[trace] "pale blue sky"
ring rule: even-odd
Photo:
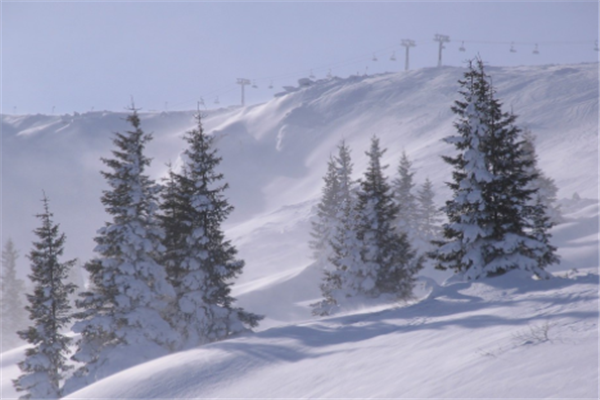
[[[383,2],[377,3],[325,2],[167,2],[3,2],[1,6],[2,40],[2,113],[65,113],[99,110],[123,110],[132,94],[137,105],[145,110],[178,110],[195,108],[197,100],[202,97],[210,109],[217,95],[222,106],[239,104],[241,94],[235,78],[257,79],[258,89],[247,88],[247,103],[266,101],[283,85],[294,85],[298,78],[309,76],[311,68],[318,78],[326,77],[329,67],[334,75],[345,77],[353,73],[396,71],[404,70],[404,49],[399,44],[404,37],[416,40],[417,46],[411,49],[411,69],[436,66],[437,62],[437,43],[432,40],[436,33],[449,35],[451,39],[443,53],[444,65],[458,66],[478,54],[490,65],[519,65],[597,62],[599,53],[593,49],[598,36],[598,2]],[[536,42],[541,54],[531,54]],[[509,51],[511,42],[515,43],[516,54]],[[395,50],[397,62],[388,60]],[[463,39],[466,52],[458,51]],[[272,79],[275,90],[267,88]],[[371,61],[375,52],[378,62]]]

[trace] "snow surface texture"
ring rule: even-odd
[[[238,306],[267,316],[257,333],[158,359],[110,377],[74,394],[72,398],[223,397],[263,398],[268,397],[598,397],[598,64],[561,66],[488,68],[503,104],[519,115],[518,123],[535,133],[540,167],[556,181],[566,221],[552,231],[563,262],[551,272],[579,269],[567,278],[547,282],[525,281],[519,286],[507,280],[514,275],[468,284],[436,285],[451,274],[425,269],[418,293],[429,298],[407,307],[358,309],[353,315],[316,319],[311,317],[309,305],[320,297],[321,272],[311,265],[309,244],[310,219],[317,203],[329,155],[343,137],[352,149],[355,178],[363,175],[370,138],[375,133],[388,150],[383,161],[394,169],[404,149],[412,161],[418,186],[428,177],[433,182],[439,206],[449,195],[443,184],[451,173],[439,156],[453,150],[440,139],[453,133],[451,106],[464,70],[459,68],[424,69],[402,73],[322,81],[257,106],[206,111],[205,128],[216,135],[231,204],[236,207],[226,231],[246,263],[244,273],[232,290]],[[124,113],[95,112],[78,115],[48,116],[2,116],[3,237],[11,236],[22,253],[29,245],[42,187],[53,199],[55,218],[67,235],[66,256],[88,260],[94,245],[91,239],[106,218],[99,200],[104,185],[99,158],[110,154],[112,134],[125,128]],[[165,161],[177,162],[183,146],[180,135],[194,125],[193,112],[141,114],[142,128],[155,136],[146,153],[155,160],[148,172],[155,178],[166,175]],[[22,356],[22,348],[2,354],[2,399],[15,396],[9,380],[19,375],[16,363]],[[575,191],[581,199],[571,199]]]
[[[587,269],[545,281],[529,280],[518,270],[501,277],[472,282],[451,282],[443,286],[434,285],[429,297],[415,304],[398,308],[363,310],[354,314],[276,328],[161,358],[119,373],[73,394],[67,398],[246,398],[502,398],[598,398],[598,275],[596,269]],[[9,361],[16,359],[14,351],[6,355]],[[2,372],[10,374],[9,366]]]

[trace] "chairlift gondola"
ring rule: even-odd
[[[594,50],[596,51],[600,51],[598,44],[598,39],[597,41],[596,39],[595,44]]]
[[[325,76],[329,79],[333,78],[332,77],[331,69],[329,69],[327,75]]]
[[[375,53],[373,55],[372,61],[377,62],[378,60],[378,59]]]
[[[461,52],[465,52],[466,50],[466,48],[464,46],[464,41],[462,41],[460,48],[459,46],[459,51]]]
[[[309,77],[310,79],[314,79],[316,78],[315,75],[314,75],[312,70],[310,70],[310,74]]]
[[[531,52],[535,55],[539,54],[538,45],[536,42],[534,50]]]
[[[391,56],[390,59],[391,61],[395,61],[397,60],[396,58],[395,51],[394,51]]]
[[[218,104],[216,105],[220,104],[219,97],[217,96],[214,102],[214,104]]]
[[[273,89],[273,83],[271,80],[270,83],[268,87],[269,89]]]
[[[252,89],[253,88],[257,89],[258,87],[256,83],[256,80],[254,80],[252,85]]]
[[[509,51],[512,53],[516,53],[516,49],[514,47],[514,43],[511,42],[511,46]]]

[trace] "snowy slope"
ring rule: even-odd
[[[519,122],[536,133],[541,167],[557,181],[568,220],[555,228],[555,241],[564,260],[553,272],[577,268],[592,272],[572,279],[507,288],[510,282],[451,285],[419,304],[392,310],[363,310],[354,315],[314,321],[307,306],[319,296],[320,273],[311,264],[307,243],[312,209],[318,199],[327,158],[342,137],[350,144],[357,178],[366,162],[365,151],[371,136],[376,133],[388,150],[384,158],[393,174],[403,149],[414,162],[418,184],[428,176],[434,183],[440,205],[447,193],[443,183],[451,173],[438,156],[452,150],[439,139],[453,132],[451,107],[463,70],[459,68],[424,69],[402,73],[322,81],[256,106],[206,111],[205,128],[217,136],[224,174],[231,187],[229,194],[236,211],[227,224],[227,232],[247,264],[233,291],[242,307],[267,315],[257,334],[157,360],[103,381],[79,397],[150,397],[146,388],[158,388],[155,397],[274,397],[335,396],[480,397],[496,387],[506,388],[492,394],[501,397],[597,397],[597,367],[598,171],[598,64],[532,67],[488,67],[501,100],[519,115]],[[125,113],[93,112],[79,115],[47,116],[2,116],[2,236],[12,236],[22,255],[29,250],[42,188],[48,194],[55,217],[67,235],[67,255],[86,260],[95,246],[91,238],[106,218],[99,200],[104,183],[99,173],[101,156],[110,156],[112,132],[126,130]],[[156,179],[164,174],[166,161],[176,162],[182,147],[181,132],[194,126],[192,112],[142,113],[142,127],[156,138],[148,145],[148,155],[155,158],[150,172]],[[513,338],[550,320],[555,338],[539,344],[523,345]],[[12,394],[8,380],[17,371],[14,365],[21,350],[3,354],[2,398]],[[487,370],[504,372],[489,383],[483,379]],[[440,281],[449,275],[428,270],[422,273]],[[556,364],[560,362],[568,366],[568,375]],[[584,199],[569,200],[575,191]],[[435,361],[443,364],[435,368],[427,366]],[[231,382],[235,370],[242,376]],[[19,259],[21,268],[27,267],[26,260]],[[331,370],[344,371],[332,378]],[[124,379],[133,383],[119,388]]]
[[[377,311],[364,310],[355,314],[276,328],[158,359],[115,375],[73,394],[69,398],[336,398],[545,398],[552,397],[575,398],[598,398],[598,274],[582,272],[544,282],[529,280],[518,272],[475,283],[452,283],[435,289],[432,296],[414,305]]]
[[[417,182],[430,177],[437,189],[440,203],[445,196],[445,181],[449,179],[449,171],[438,155],[452,150],[439,140],[453,131],[450,106],[457,97],[457,82],[464,69],[447,67],[439,69],[431,68],[392,74],[320,81],[306,88],[256,106],[206,111],[205,128],[219,137],[219,150],[224,159],[222,169],[230,185],[229,195],[236,210],[230,221],[231,225],[277,211],[282,207],[313,201],[318,197],[327,158],[341,138],[345,138],[352,148],[356,174],[360,175],[367,158],[363,155],[371,136],[376,133],[389,150],[384,157],[394,171],[401,151],[406,150],[417,170]],[[98,158],[110,156],[112,132],[127,129],[123,113],[97,111],[82,114],[55,116],[2,116],[2,177],[3,235],[13,237],[18,247],[26,248],[31,241],[42,188],[46,190],[58,220],[69,238],[67,253],[85,260],[90,257],[94,244],[91,239],[96,229],[102,226],[105,216],[99,200],[104,183],[98,171],[104,167]],[[541,167],[558,182],[561,197],[571,197],[574,191],[587,198],[598,198],[598,64],[500,68],[489,67],[500,98],[520,116],[519,123],[532,129],[538,137],[538,149]],[[176,161],[183,144],[179,138],[184,130],[193,127],[193,112],[146,113],[142,112],[142,127],[156,138],[148,145],[148,155],[154,158],[151,173],[156,178],[165,173],[165,162]]]
[[[309,236],[311,209],[319,198],[327,158],[342,137],[351,145],[356,177],[360,176],[366,161],[364,153],[373,134],[377,134],[388,150],[383,159],[391,165],[387,173],[394,174],[401,151],[406,150],[418,172],[415,177],[417,184],[429,176],[438,191],[437,200],[441,204],[448,193],[443,182],[448,181],[450,172],[439,156],[453,150],[441,138],[453,132],[451,104],[457,97],[457,80],[462,77],[463,69],[446,67],[364,77],[323,80],[260,105],[206,111],[205,129],[219,137],[218,146],[223,159],[222,170],[230,185],[229,196],[236,210],[227,224],[229,237],[233,239],[247,265],[235,289],[241,305],[269,315],[262,327],[271,326],[270,319],[290,322],[309,315],[306,308],[297,304],[318,297],[318,272],[310,268]],[[2,237],[11,236],[22,253],[27,252],[37,220],[32,216],[40,210],[41,189],[47,191],[56,219],[68,236],[66,254],[85,261],[92,253],[94,232],[102,226],[106,217],[99,200],[104,183],[99,171],[104,167],[99,158],[110,156],[112,132],[126,130],[125,113],[98,112],[58,116],[2,116]],[[570,198],[575,191],[585,198],[598,198],[598,64],[488,68],[504,104],[520,115],[519,123],[530,128],[537,136],[541,167],[556,181],[560,189],[559,196]],[[193,112],[144,113],[142,109],[142,127],[155,136],[146,153],[154,158],[151,173],[156,179],[165,174],[167,161],[176,162],[183,145],[180,138],[183,131],[194,126]],[[268,299],[275,294],[283,294],[287,300],[272,304]],[[26,260],[20,259],[20,267],[27,268]],[[440,277],[432,271],[424,271],[427,275]]]

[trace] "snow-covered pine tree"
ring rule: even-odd
[[[532,250],[530,256],[536,259],[539,267],[543,269],[550,265],[560,263],[560,259],[556,252],[557,248],[550,243],[551,235],[549,232],[554,225],[550,219],[546,211],[546,206],[538,197],[532,205],[530,218],[531,222],[531,230],[529,235],[541,244]]]
[[[184,162],[181,173],[171,171],[167,187],[163,194],[161,221],[165,229],[166,265],[169,279],[176,292],[176,309],[171,317],[172,323],[182,336],[181,349],[190,348],[209,342],[223,339],[256,326],[262,317],[234,306],[235,299],[231,295],[232,280],[242,273],[244,262],[236,258],[237,251],[230,241],[226,240],[221,226],[233,209],[224,194],[229,184],[223,182],[223,175],[215,170],[221,161],[214,146],[214,138],[204,132],[200,114],[197,114],[197,128],[186,132],[184,138],[189,147],[183,153]]]
[[[416,273],[422,268],[422,259],[416,256],[409,243],[406,234],[402,232],[398,233],[392,223],[397,218],[398,207],[394,202],[391,188],[383,174],[383,170],[388,166],[381,166],[381,158],[386,150],[380,149],[378,137],[373,136],[371,143],[370,151],[365,152],[369,158],[368,167],[358,193],[358,209],[359,219],[358,238],[362,243],[362,258],[364,265],[363,273],[354,277],[356,287],[360,287],[364,294],[370,297],[378,297],[382,294],[390,294],[399,299],[405,299],[411,296],[414,285]]]
[[[28,325],[28,320],[24,302],[25,298],[25,285],[23,281],[17,277],[17,270],[16,261],[18,257],[18,253],[14,245],[13,241],[9,238],[4,245],[1,258],[2,264],[2,272],[0,276],[1,303],[0,307],[1,335],[2,339],[0,352],[18,346],[21,342],[16,332],[23,329]]]
[[[558,190],[553,179],[547,177],[539,167],[537,163],[537,156],[535,150],[535,137],[530,130],[525,129],[522,134],[523,142],[523,158],[529,162],[525,170],[532,178],[527,187],[533,191],[532,195],[528,202],[530,214],[528,218],[531,225],[531,235],[543,245],[534,252],[540,267],[545,268],[546,266],[561,262],[556,253],[557,248],[550,243],[551,234],[550,231],[554,225],[558,223],[563,219],[559,207],[556,203],[556,197]]]
[[[31,262],[31,273],[29,277],[34,285],[33,293],[27,295],[29,305],[26,307],[32,324],[28,329],[19,331],[19,336],[31,345],[26,351],[24,360],[18,364],[23,374],[13,382],[16,390],[26,392],[21,398],[27,399],[60,398],[62,394],[60,386],[64,377],[65,372],[72,368],[67,364],[69,348],[72,339],[61,332],[69,324],[71,307],[68,300],[69,295],[76,290],[76,285],[66,282],[70,270],[76,260],[61,262],[66,238],[64,234],[59,232],[59,226],[52,221],[53,214],[49,211],[48,200],[44,195],[43,201],[44,213],[36,216],[41,219],[41,226],[34,231],[38,239],[33,245],[29,258]]]
[[[182,253],[181,244],[185,239],[185,235],[188,230],[183,224],[187,217],[185,216],[186,201],[179,187],[179,175],[175,173],[170,162],[168,165],[168,176],[163,179],[163,189],[161,192],[161,201],[159,206],[160,212],[157,217],[159,220],[164,231],[164,235],[162,242],[165,249],[162,255],[161,263],[165,266],[167,274],[167,278],[172,285],[176,282],[180,280],[183,269],[179,266],[184,256]]]
[[[396,178],[392,181],[392,185],[395,201],[398,207],[397,218],[397,225],[400,231],[406,233],[411,241],[417,236],[418,226],[418,220],[417,216],[418,210],[417,199],[413,192],[415,185],[413,181],[414,173],[412,169],[412,164],[405,151],[403,151],[398,166]]]
[[[434,200],[435,193],[433,189],[433,183],[427,178],[417,193],[418,206],[417,213],[419,224],[419,237],[427,243],[429,243],[438,237],[441,231],[441,215],[442,213],[435,204]]]
[[[535,135],[528,129],[524,129],[522,135],[524,142],[524,147],[525,157],[533,163],[528,169],[528,172],[535,176],[528,187],[537,191],[532,194],[530,204],[534,205],[540,203],[545,209],[545,213],[552,226],[560,223],[563,219],[560,207],[557,203],[557,198],[558,188],[553,179],[549,177],[539,168],[538,159],[535,148]]]
[[[459,119],[454,123],[459,135],[445,138],[446,142],[454,145],[459,153],[454,157],[444,156],[444,160],[453,167],[453,182],[448,183],[453,193],[453,198],[446,202],[445,210],[449,222],[444,225],[444,240],[437,242],[438,248],[430,254],[437,260],[437,269],[453,268],[456,272],[464,272],[467,280],[503,273],[512,269],[528,270],[540,277],[549,277],[539,261],[540,254],[549,250],[548,246],[534,237],[531,217],[535,211],[528,203],[533,191],[526,187],[534,177],[526,171],[532,165],[524,156],[523,142],[519,140],[520,131],[514,124],[516,117],[512,114],[501,112],[501,104],[494,96],[494,92],[481,60],[477,60],[476,65],[471,62],[463,80],[459,81],[461,88],[462,101],[456,101],[452,109]]]
[[[124,133],[116,133],[113,141],[116,147],[113,151],[114,158],[102,160],[110,170],[102,172],[110,188],[104,191],[101,200],[111,218],[98,232],[95,251],[98,255],[84,266],[90,277],[89,291],[82,293],[77,305],[80,310],[76,315],[77,320],[72,330],[82,333],[77,350],[72,358],[83,364],[66,383],[65,392],[69,393],[102,378],[145,361],[168,354],[180,339],[168,322],[175,293],[168,281],[165,269],[158,261],[164,251],[161,240],[164,235],[156,216],[160,187],[144,173],[151,160],[144,155],[144,148],[152,136],[143,132],[137,110],[132,107],[132,113],[126,118],[133,128]]]
[[[494,176],[493,184],[486,187],[488,201],[492,206],[492,221],[493,227],[492,243],[488,250],[489,262],[487,266],[488,274],[500,274],[512,269],[521,269],[530,271],[540,278],[548,278],[552,276],[544,270],[549,265],[560,261],[555,254],[556,248],[550,245],[546,221],[540,224],[537,214],[545,214],[545,208],[540,202],[532,203],[531,200],[539,190],[530,184],[537,177],[536,173],[531,171],[533,160],[528,159],[525,144],[521,137],[521,129],[515,125],[516,117],[513,113],[502,112],[500,102],[494,98],[494,91],[490,84],[489,109],[489,120],[491,145],[488,149],[490,171]]]
[[[328,315],[334,313],[339,307],[344,305],[346,299],[360,293],[360,287],[354,287],[360,283],[360,279],[351,279],[355,275],[360,276],[364,274],[361,253],[362,246],[357,237],[357,229],[356,196],[355,183],[352,179],[352,164],[349,146],[343,140],[338,147],[338,156],[330,163],[335,169],[332,174],[337,178],[337,193],[332,196],[335,200],[334,215],[328,219],[329,244],[332,251],[328,258],[329,268],[325,269],[323,281],[321,285],[323,300],[312,305],[313,309],[313,315]]]
[[[489,224],[491,212],[483,194],[485,186],[492,182],[493,177],[487,168],[486,153],[487,149],[485,124],[488,111],[487,102],[490,90],[482,71],[476,70],[470,61],[469,69],[464,75],[464,80],[458,80],[462,88],[458,91],[463,97],[463,101],[457,100],[452,108],[453,112],[458,115],[458,120],[453,123],[459,135],[446,137],[445,142],[454,145],[458,152],[455,157],[443,156],[444,161],[453,167],[452,182],[447,183],[453,194],[453,198],[447,201],[443,210],[447,216],[449,222],[443,225],[443,240],[436,242],[437,248],[429,255],[436,260],[436,268],[441,270],[452,269],[456,272],[481,269],[485,263],[487,242],[492,233]]]
[[[335,223],[336,216],[340,202],[338,197],[339,193],[339,178],[337,174],[337,166],[334,158],[330,155],[327,171],[323,178],[324,184],[320,201],[316,208],[316,218],[311,222],[312,226],[311,235],[312,239],[309,244],[313,252],[313,257],[320,269],[326,270],[327,268],[332,251],[330,244],[332,227]]]

